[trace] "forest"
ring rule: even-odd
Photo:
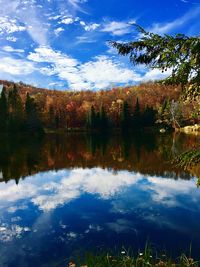
[[[135,130],[148,127],[154,127],[170,129],[176,126],[192,125],[199,122],[199,111],[200,113],[198,98],[184,99],[181,95],[181,90],[180,86],[174,85],[166,85],[159,82],[150,82],[128,87],[117,87],[109,90],[93,91],[60,91],[37,88],[20,82],[16,83],[1,80],[2,88],[0,99],[0,128],[1,132],[26,132],[43,133],[44,131],[56,131],[60,129],[67,130],[83,130],[102,131],[114,129],[118,129],[122,131]]]

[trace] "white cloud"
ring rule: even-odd
[[[167,77],[169,77],[171,75],[171,71],[169,68],[167,71],[163,72],[161,70],[157,69],[150,69],[150,70],[146,72],[146,73],[142,78],[141,80],[144,81],[152,81],[164,79]]]
[[[9,36],[5,39],[8,41],[12,42],[16,42],[17,40],[17,38],[13,36]]]
[[[63,16],[61,15],[50,15],[49,17],[48,15],[48,20],[54,20],[52,21],[57,20]]]
[[[200,7],[194,8],[196,9],[191,10],[181,17],[170,22],[166,23],[154,23],[153,26],[148,29],[148,31],[153,32],[159,34],[164,34],[169,33],[169,32],[174,30],[182,26],[194,18],[200,15]]]
[[[83,28],[87,31],[91,31],[95,30],[100,27],[100,24],[94,23],[92,24],[87,25]]]
[[[81,5],[87,2],[87,0],[67,0],[69,5],[76,11],[80,11],[84,13],[85,13],[85,12],[81,6],[83,6]]]
[[[103,28],[100,30],[103,32],[107,32],[112,34],[113,35],[119,36],[130,33],[132,30],[131,26],[132,28],[133,21],[126,23],[128,22],[111,21],[113,22],[109,22],[105,24],[104,24]]]
[[[63,33],[64,29],[61,27],[60,27],[56,29],[55,28],[54,32],[56,36],[59,36],[62,31]]]
[[[83,26],[87,25],[86,24],[84,21],[80,21],[80,25]]]
[[[70,17],[66,18],[63,18],[60,22],[60,23],[65,24],[67,25],[72,24],[74,23],[74,19]]]
[[[81,21],[79,17],[65,16],[61,16],[61,21],[60,19],[59,24],[63,24],[68,25],[76,23],[74,22],[79,22],[79,25],[86,31],[91,31],[95,30],[100,27],[100,24],[94,23],[86,23],[86,22],[82,20]]]
[[[80,18],[74,15],[73,17],[71,14],[67,14],[67,16],[65,13],[61,12],[61,14],[57,16],[52,16],[47,19],[54,20],[56,20],[54,19],[58,20],[58,24],[70,25],[80,21]]]
[[[38,9],[36,1],[32,0],[28,1],[24,1],[14,0],[10,1],[4,0],[0,0],[0,10],[1,14],[0,23],[0,33],[2,32],[8,34],[12,33],[26,30],[32,39],[37,43],[41,45],[47,44],[48,42],[47,34],[48,30],[48,26],[44,22],[44,17],[42,11]]]
[[[97,41],[89,36],[78,36],[76,37],[77,41],[76,43],[78,44],[85,43],[94,43]]]
[[[107,51],[108,54],[117,55],[118,53],[117,49],[111,46],[110,45]]]
[[[80,70],[80,75],[82,75],[83,79],[84,80],[85,80],[90,84],[90,88],[97,88],[101,89],[106,88],[114,84],[123,84],[131,82],[135,82],[140,80],[140,75],[135,73],[134,71],[128,69],[118,62],[108,57],[104,56],[98,56],[100,57],[96,57],[94,61],[91,61],[81,65]]]
[[[16,49],[10,46],[6,46],[2,47],[2,50],[6,52],[13,52],[22,53],[25,51],[22,49]]]
[[[93,31],[100,27],[100,24],[95,23],[87,24],[83,21],[80,21],[80,25],[82,26],[85,31]]]
[[[52,48],[45,46],[41,46],[37,48],[36,48],[34,53],[31,52],[28,57],[28,59],[37,62],[44,62],[53,63],[58,67],[64,67],[62,68],[69,67],[73,67],[77,65],[78,63],[78,61],[66,55],[65,55],[58,51],[54,51]]]
[[[0,17],[0,33],[1,35],[5,34],[9,34],[17,32],[25,31],[26,29],[26,27],[19,24],[16,20],[17,19],[10,19],[7,17]]]
[[[1,15],[3,16],[11,13],[16,12],[17,9],[19,8],[20,2],[19,0],[14,0],[8,1],[4,0],[0,0],[0,7]]]
[[[65,86],[64,83],[60,82],[52,82],[48,84],[49,86],[49,88],[54,88],[52,89],[62,87],[63,88]]]
[[[0,72],[7,73],[8,73],[14,76],[17,75],[26,75],[32,73],[35,69],[34,64],[25,60],[20,59],[16,59],[9,57],[2,57],[0,61]]]
[[[129,69],[125,67],[117,61],[105,56],[101,56],[94,58],[94,60],[81,64],[75,59],[58,51],[55,51],[49,47],[42,47],[36,48],[34,54],[33,52],[29,54],[28,59],[33,61],[42,63],[43,62],[49,63],[48,67],[43,67],[40,71],[44,74],[51,76],[56,74],[62,79],[67,81],[70,88],[75,90],[94,89],[103,89],[113,85],[114,84],[126,84],[132,82],[140,81],[141,79],[140,75]]]
[[[47,45],[48,43],[48,36],[47,38],[48,32],[48,28],[49,26],[43,22],[38,13],[36,8],[34,7],[31,9],[27,10],[21,14],[21,19],[27,26],[27,31],[33,40],[35,42],[40,45]]]

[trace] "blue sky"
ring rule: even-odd
[[[136,39],[138,34],[132,24],[136,23],[142,26],[147,30],[161,34],[184,33],[188,35],[199,35],[200,23],[200,0],[170,0],[166,1],[154,0],[86,0],[0,0],[0,57],[0,79],[6,79],[16,81],[21,81],[41,87],[60,89],[84,90],[88,89],[95,90],[113,87],[113,86],[134,84],[139,82],[161,78],[162,74],[157,70],[150,70],[142,66],[133,67],[125,57],[118,56],[115,50],[108,45],[108,40],[125,41]]]

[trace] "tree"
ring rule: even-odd
[[[51,105],[49,106],[48,119],[48,127],[56,128],[55,127],[55,113],[53,105]]]
[[[108,118],[107,116],[104,108],[103,105],[101,105],[99,119],[99,125],[100,131],[104,131],[108,130]]]
[[[87,127],[91,129],[95,129],[96,125],[96,114],[94,106],[92,105],[88,114],[87,119]]]
[[[165,99],[165,100],[158,114],[158,120],[157,122],[162,124],[164,126],[176,128],[180,128],[181,125],[183,120],[182,108],[181,103],[178,102],[173,100],[171,102],[169,99]]]
[[[1,131],[5,131],[7,130],[7,126],[8,112],[8,106],[6,94],[5,88],[3,88],[1,93],[0,104],[0,127]]]
[[[139,100],[137,97],[137,99],[133,115],[133,126],[137,129],[141,127],[141,114]]]
[[[171,119],[173,126],[173,128],[180,128],[181,123],[182,119],[182,111],[180,103],[176,102],[173,100],[172,99],[170,111],[171,115]]]
[[[22,129],[24,120],[23,113],[23,106],[21,98],[18,92],[18,90],[15,84],[14,85],[13,90],[10,90],[9,92],[8,99],[9,117],[9,127],[10,131],[15,131],[13,132],[19,131]]]
[[[200,37],[189,37],[183,34],[179,34],[172,36],[166,34],[162,36],[157,34],[145,31],[142,27],[136,25],[142,37],[138,40],[126,43],[114,42],[110,42],[112,46],[116,48],[121,55],[129,55],[131,62],[136,65],[139,64],[144,64],[149,66],[152,68],[157,68],[163,71],[172,70],[172,74],[164,81],[173,84],[181,84],[183,89],[188,82],[189,82],[198,86],[200,85]]]
[[[124,101],[122,108],[121,115],[121,127],[122,131],[128,130],[130,126],[131,117],[130,115],[129,106],[127,102],[128,101]]]
[[[39,117],[36,104],[34,100],[34,98],[30,97],[29,93],[27,93],[25,106],[26,118],[26,130],[29,132],[34,133],[38,134],[36,133],[42,134],[43,132],[43,128],[40,120]]]
[[[145,127],[150,127],[154,125],[156,120],[156,111],[151,107],[150,107],[147,105],[143,113],[142,114],[142,125]]]
[[[171,106],[170,99],[168,98],[166,99],[165,99],[163,103],[158,112],[158,121],[156,121],[164,126],[170,126],[171,124],[171,119],[170,110]]]

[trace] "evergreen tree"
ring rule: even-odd
[[[96,127],[96,114],[94,106],[92,105],[90,110],[88,114],[87,121],[87,127],[90,129],[95,129]]]
[[[10,90],[9,93],[8,98],[9,116],[9,130],[14,132],[22,130],[24,120],[24,116],[23,107],[22,101],[17,89],[16,85],[15,84],[13,90]]]
[[[154,125],[156,120],[156,111],[151,107],[150,107],[147,105],[142,115],[142,125],[145,127],[149,127]]]
[[[55,125],[56,129],[58,129],[60,125],[60,115],[58,111],[56,111],[55,118]]]
[[[177,84],[181,84],[183,89],[189,82],[196,86],[200,86],[200,36],[193,36],[189,37],[183,34],[179,34],[172,36],[166,34],[162,36],[154,33],[145,31],[142,27],[136,25],[136,26],[140,33],[140,39],[138,40],[131,41],[127,43],[111,42],[111,45],[117,49],[120,54],[125,56],[129,55],[131,62],[136,65],[139,64],[145,64],[149,66],[154,69],[155,68],[162,70],[163,72],[171,69],[172,71],[170,76],[165,79],[167,83]]]
[[[102,104],[100,110],[100,124],[99,124],[101,132],[102,131],[106,131],[108,128],[108,119],[104,108]]]
[[[129,106],[127,102],[128,101],[124,101],[122,108],[122,110],[120,118],[120,123],[122,131],[128,130],[130,127],[131,116],[130,115]]]
[[[141,116],[140,107],[139,100],[137,97],[137,99],[134,111],[133,118],[133,125],[135,129],[139,129],[141,126]]]
[[[26,129],[28,132],[35,133],[39,133],[39,134],[43,133],[43,128],[40,120],[39,117],[36,104],[33,98],[30,97],[29,93],[27,93],[25,106],[26,118]]]
[[[1,93],[0,104],[0,130],[3,132],[7,130],[8,122],[7,123],[8,117],[8,105],[7,101],[6,92],[5,88],[3,88]]]
[[[170,126],[171,122],[170,108],[171,108],[170,100],[168,98],[166,99],[165,99],[161,108],[160,114],[159,115],[159,119],[162,125],[165,126],[163,125],[167,126]]]
[[[48,127],[50,127],[54,128],[55,126],[55,114],[53,105],[50,105],[49,109],[48,120]]]
[[[101,130],[101,123],[100,112],[98,112],[100,111],[96,112],[95,119],[95,128],[99,130]]]

